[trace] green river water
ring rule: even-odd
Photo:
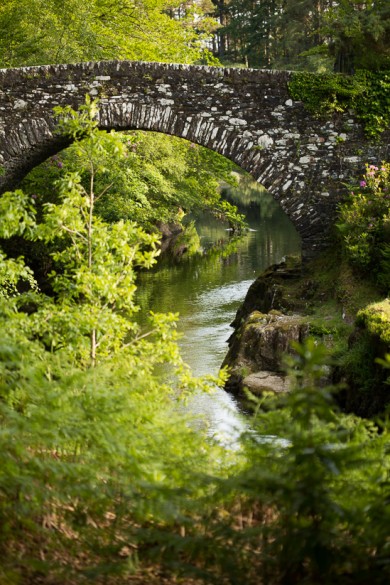
[[[153,270],[141,274],[138,285],[138,303],[141,307],[141,313],[145,314],[149,311],[179,313],[178,330],[181,336],[179,344],[185,361],[189,364],[195,375],[217,374],[228,348],[227,340],[232,332],[230,325],[251,284],[262,271],[272,264],[280,261],[286,255],[298,253],[300,249],[300,239],[291,222],[271,196],[254,182],[228,192],[228,199],[237,205],[241,213],[245,213],[250,230],[237,241],[232,242],[227,226],[208,216],[195,220],[200,240],[201,251],[191,256],[185,254],[179,259],[164,257]],[[221,388],[211,395],[199,395],[192,400],[190,407],[193,411],[207,417],[211,434],[231,437],[235,429],[241,425],[234,400]]]

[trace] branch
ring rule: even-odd
[[[112,182],[104,188],[99,195],[95,196],[95,202],[99,200],[102,196],[104,196],[109,189],[113,186],[114,182]]]
[[[82,234],[76,230],[72,230],[66,226],[62,224],[61,227],[63,229],[67,232],[73,235],[75,235],[79,237],[85,241],[88,241],[86,237]]]
[[[158,329],[154,329],[150,331],[134,338],[133,340],[128,343],[123,345],[122,348],[127,348],[134,344],[142,339],[146,338],[158,332]]]

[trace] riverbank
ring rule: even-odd
[[[357,277],[342,256],[336,247],[302,267],[300,257],[290,257],[264,271],[252,284],[232,323],[234,331],[229,340],[229,350],[222,365],[229,367],[231,374],[226,386],[227,391],[241,398],[245,396],[245,388],[258,395],[265,391],[284,392],[289,388],[284,373],[284,354],[291,351],[291,342],[300,342],[310,335],[329,349],[332,364],[327,381],[341,386],[337,398],[342,410],[364,416],[372,416],[382,411],[389,401],[386,370],[375,360],[384,359],[390,348],[386,333],[388,326],[376,327],[371,323],[386,321],[386,308],[379,304],[383,298],[375,287],[367,281]],[[368,313],[364,311],[368,306],[372,307]]]

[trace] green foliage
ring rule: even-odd
[[[326,73],[322,74],[306,73],[295,73],[289,85],[290,94],[294,99],[303,101],[308,110],[316,115],[328,115],[333,112],[345,112],[350,109],[354,109],[359,120],[363,123],[367,137],[371,139],[377,139],[380,135],[390,124],[390,99],[389,95],[390,79],[388,71],[372,72],[361,70],[352,76]]]
[[[196,229],[195,222],[191,221],[187,226],[186,224],[185,230],[182,232],[174,239],[172,251],[174,258],[179,258],[184,252],[186,255],[186,257],[190,257],[201,252],[201,241],[198,233]]]
[[[385,131],[390,126],[390,74],[389,70],[384,70],[380,72],[364,71],[358,71],[356,76],[360,83],[364,86],[364,90],[361,96],[355,99],[352,105],[358,117],[364,125],[365,131],[367,136],[372,139],[378,138],[381,132]]]
[[[208,488],[194,478],[194,468],[200,476],[211,469],[214,457],[222,463],[225,456],[218,448],[206,443],[197,431],[191,429],[174,407],[171,389],[154,381],[143,365],[148,355],[147,349],[131,360],[116,359],[109,364],[85,371],[73,370],[60,355],[47,353],[39,343],[18,342],[4,331],[15,325],[1,317],[0,417],[2,430],[0,440],[0,548],[1,560],[0,576],[3,582],[7,575],[15,575],[11,582],[53,579],[64,583],[92,581],[99,582],[106,575],[125,577],[136,570],[143,557],[142,544],[145,539],[141,527],[151,526],[156,533],[166,524],[184,523],[184,502],[205,494]]]
[[[200,59],[209,60],[209,52],[204,47],[204,42],[216,25],[213,19],[204,14],[200,3],[190,2],[184,5],[178,1],[156,0],[145,0],[141,5],[128,0],[117,2],[109,0],[21,0],[3,0],[0,7],[0,63],[5,67],[110,59],[123,59],[191,63]]]
[[[390,369],[390,354],[388,353],[386,353],[384,357],[384,359],[378,358],[377,357],[376,362],[386,369]],[[390,385],[390,375],[389,375],[386,381],[386,384]]]
[[[385,242],[381,247],[380,251],[381,255],[380,266],[378,277],[378,282],[382,290],[390,291],[390,244]]]
[[[335,388],[327,386],[323,380],[327,374],[325,348],[309,338],[303,345],[295,345],[296,355],[288,360],[293,390],[283,397],[267,396],[255,400],[256,414],[254,426],[244,439],[244,459],[228,477],[218,481],[213,498],[214,508],[206,497],[203,501],[202,528],[189,526],[184,538],[171,542],[173,549],[160,557],[172,567],[179,557],[183,559],[182,571],[186,575],[200,575],[202,582],[256,585],[260,583],[275,584],[316,583],[342,585],[349,582],[363,583],[368,580],[379,585],[389,579],[387,526],[389,519],[388,502],[389,442],[388,429],[384,423],[379,430],[374,423],[339,414],[332,398]]]
[[[376,352],[372,337],[364,329],[354,340],[350,347],[341,355],[340,365],[348,381],[349,386],[355,391],[368,394],[370,395],[369,401],[373,403],[373,389],[378,387],[380,384],[375,366],[375,354]],[[366,405],[368,410],[370,405]]]
[[[139,333],[134,321],[135,266],[151,266],[156,255],[155,239],[133,223],[122,221],[109,225],[93,213],[96,200],[105,196],[112,185],[96,190],[98,176],[101,185],[109,170],[107,162],[126,153],[121,137],[97,131],[93,104],[88,103],[79,115],[69,108],[58,110],[63,128],[75,136],[79,171],[68,172],[58,181],[59,201],[45,204],[39,218],[35,217],[33,200],[18,191],[1,198],[3,238],[17,233],[51,243],[57,268],[51,275],[54,297],[48,297],[37,290],[30,271],[21,259],[12,262],[0,254],[0,276],[7,286],[0,301],[0,530],[1,581],[12,583],[51,579],[64,582],[98,581],[108,575],[125,577],[136,569],[145,538],[141,531],[148,526],[177,525],[186,508],[185,501],[207,493],[208,488],[191,474],[218,473],[226,456],[219,448],[205,441],[201,432],[188,425],[175,405],[179,395],[215,382],[194,382],[181,360],[176,346],[175,315],[151,315],[151,328]],[[154,373],[163,364],[176,374],[174,387],[164,384]],[[31,285],[28,291],[18,293],[21,278],[27,278]],[[89,175],[88,190],[82,185],[81,176]]]
[[[59,204],[47,203],[43,205],[43,220],[35,229],[33,238],[59,246],[52,256],[57,268],[49,275],[56,301],[50,299],[40,300],[37,310],[30,319],[33,331],[37,330],[51,348],[68,348],[70,360],[72,354],[82,363],[94,365],[99,358],[110,356],[123,347],[124,341],[134,326],[130,320],[134,312],[135,266],[149,267],[155,262],[157,237],[146,234],[132,222],[119,221],[110,227],[94,215],[95,202],[104,197],[111,183],[100,189],[96,180],[96,176],[105,177],[109,169],[111,160],[124,154],[124,146],[120,136],[102,133],[97,130],[95,105],[87,103],[80,115],[68,108],[62,109],[60,127],[76,138],[75,154],[78,160],[79,171],[66,173],[58,182]],[[88,190],[82,185],[81,174],[87,175]],[[84,141],[76,139],[86,134]]]
[[[330,9],[325,12],[323,23],[323,33],[331,40],[328,49],[335,59],[335,70],[350,73],[354,68],[359,69],[376,70],[388,68],[390,56],[389,48],[390,28],[390,10],[387,0],[379,0],[362,3],[358,0],[349,0],[331,4]]]
[[[213,211],[214,216],[223,221],[227,221],[231,230],[240,232],[247,227],[245,216],[239,213],[238,212],[236,207],[227,201],[222,200],[218,202]]]
[[[34,277],[33,272],[29,267],[25,265],[23,257],[19,257],[15,259],[7,258],[5,254],[0,249],[0,297],[9,297],[18,294],[18,285],[20,286],[22,282],[27,283],[28,287],[35,289],[36,287],[36,283]]]
[[[310,334],[313,336],[318,337],[322,337],[324,336],[337,334],[337,328],[331,325],[320,323],[321,324],[309,322],[309,326]]]
[[[367,165],[365,175],[357,188],[350,187],[349,199],[340,206],[338,227],[341,232],[347,256],[352,265],[364,273],[371,273],[381,285],[387,285],[389,281],[389,265],[386,259],[387,246],[390,238],[389,190],[390,184],[389,177],[390,167],[389,163],[383,163],[379,168],[374,165]]]
[[[103,189],[108,184],[112,185],[104,198],[96,202],[96,211],[106,222],[115,222],[121,220],[132,220],[151,233],[162,224],[180,224],[187,213],[208,210],[223,219],[228,215],[233,227],[237,229],[243,226],[242,218],[237,212],[235,207],[221,201],[220,183],[235,185],[236,181],[234,171],[238,171],[236,165],[214,152],[184,140],[155,133],[143,132],[132,132],[118,135],[118,141],[115,147],[123,150],[124,156],[119,159],[115,157],[109,160],[103,182],[97,175],[97,188]],[[23,182],[23,189],[35,198],[38,210],[40,210],[44,201],[56,202],[59,198],[58,179],[65,173],[79,171],[84,187],[88,188],[88,176],[79,166],[79,145],[73,145],[59,155],[53,157],[32,171]],[[67,131],[72,133],[71,126],[74,122],[70,113],[67,122],[69,126]]]
[[[309,51],[315,47],[322,46],[324,38],[319,28],[323,20],[324,11],[329,3],[325,0],[315,2],[311,0],[303,0],[299,2],[276,0],[265,0],[261,2],[251,2],[247,0],[232,0],[228,3],[214,2],[218,7],[218,14],[223,25],[217,32],[219,39],[219,49],[218,56],[222,59],[227,59],[241,63],[245,62],[252,67],[284,69],[298,69],[307,68],[314,70],[329,68],[330,64],[329,60],[323,51],[315,55]]]
[[[329,73],[317,74],[305,72],[294,73],[288,88],[293,99],[303,101],[310,112],[321,115],[336,111],[345,111],[350,105],[352,100],[363,93],[363,88],[355,76],[346,76],[339,74],[333,74]]]
[[[287,582],[307,582],[342,583],[351,575],[358,575],[360,571],[380,576],[381,564],[375,556],[358,559],[362,549],[371,538],[380,542],[385,525],[377,526],[377,534],[371,529],[370,522],[364,520],[364,501],[368,506],[369,517],[376,506],[384,512],[386,505],[383,497],[386,486],[385,476],[381,487],[382,497],[378,492],[381,462],[385,456],[387,438],[384,442],[373,425],[339,415],[332,399],[333,388],[326,386],[326,350],[309,338],[303,346],[295,345],[297,355],[288,359],[293,381],[293,391],[283,401],[287,410],[274,413],[281,418],[276,423],[277,434],[289,443],[279,453],[265,481],[275,512],[269,535],[269,543],[263,559],[271,558],[269,570]],[[378,557],[386,557],[386,547],[382,547]],[[364,456],[372,458],[365,464]],[[261,428],[265,415],[259,422]],[[265,430],[272,431],[272,424]],[[366,535],[361,537],[361,529]]]
[[[0,200],[0,216],[2,220],[0,224],[0,237],[6,239],[16,235],[28,234],[31,236],[35,227],[35,210],[33,200],[19,190],[13,193],[5,193]],[[13,259],[6,256],[0,248],[0,298],[13,296],[18,294],[18,288],[23,282],[30,288],[36,289],[36,285],[33,273],[29,267],[25,265],[23,255]]]
[[[7,193],[3,194],[0,200],[0,213],[3,220],[0,226],[0,238],[9,238],[15,235],[21,235],[26,233],[31,236],[32,230],[35,226],[35,213],[34,202],[29,196],[24,194],[20,189],[12,193]]]

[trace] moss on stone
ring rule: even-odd
[[[268,316],[260,311],[256,310],[254,310],[249,316],[246,321],[245,326],[256,323],[258,323],[259,321],[264,322]]]
[[[359,311],[357,315],[357,324],[363,326],[373,335],[377,336],[382,341],[387,344],[390,344],[390,299],[387,298],[382,301],[370,304],[365,308]]]

